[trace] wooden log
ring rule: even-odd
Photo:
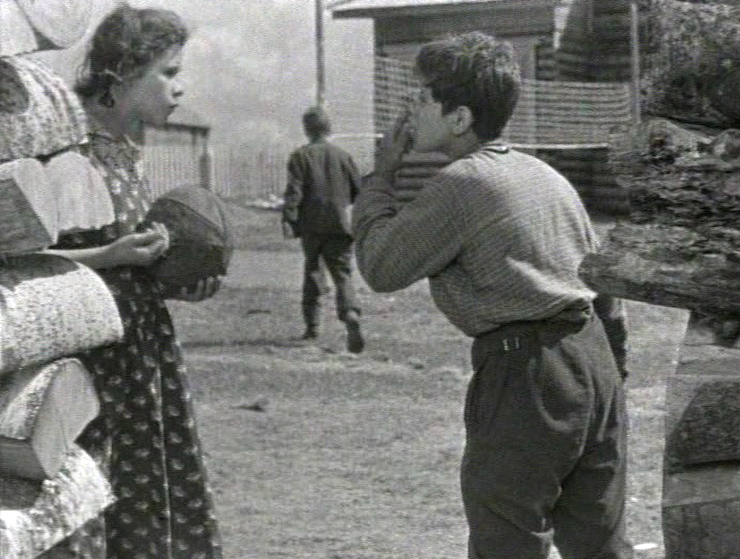
[[[30,479],[40,480],[53,477],[59,470],[66,456],[84,427],[97,416],[99,409],[98,397],[88,372],[79,360],[67,358],[44,365],[17,370],[3,378],[0,384],[0,473]]]
[[[32,366],[120,340],[123,330],[117,306],[110,291],[99,275],[82,265],[61,257],[44,253],[8,257],[0,271],[0,376],[21,367]]]
[[[734,257],[739,241],[736,230],[729,231],[727,238],[710,237],[695,229],[664,225],[630,223],[625,221],[617,224],[609,233],[599,252],[587,255],[580,268],[580,273],[585,282],[597,291],[618,297],[724,316],[740,316],[740,260]]]
[[[98,170],[92,166],[89,159],[74,151],[68,150],[49,159],[43,167],[54,199],[59,233],[65,233],[82,230],[96,229],[112,223],[115,219],[113,204],[104,179]]]
[[[46,172],[42,164],[36,159],[24,158],[0,164],[0,229],[0,254],[39,250],[55,244],[58,236],[59,224],[57,201],[54,193],[49,185]]]
[[[648,168],[662,164],[671,164],[677,159],[685,155],[693,156],[706,151],[714,136],[718,134],[720,130],[703,127],[689,127],[667,119],[651,117],[645,120],[637,126],[621,126],[615,127],[609,137],[609,148],[607,154],[608,166],[617,179],[623,176],[628,178],[632,175],[638,175]]]
[[[62,79],[39,62],[29,58],[7,57],[0,59],[0,83],[4,84],[0,92],[0,137],[4,139],[0,144],[0,162],[26,157],[33,158],[50,155],[73,145],[77,145],[85,141],[87,132],[85,115],[78,98]]]
[[[669,559],[734,559],[740,556],[740,532],[736,529],[740,524],[740,465],[732,463],[706,465],[690,470],[665,476],[663,486],[662,511],[662,521],[665,555]]]
[[[63,466],[55,477],[42,483],[0,475],[0,558],[5,559],[27,559],[37,557],[80,528],[87,522],[104,511],[114,500],[110,487],[103,474],[90,456],[75,446],[66,457]]]
[[[622,200],[613,199],[589,198],[585,200],[586,206],[590,209],[602,212],[612,216],[626,216],[629,212],[629,206],[627,202]]]

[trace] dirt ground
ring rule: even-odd
[[[374,294],[358,279],[367,348],[359,357],[345,352],[344,330],[336,319],[330,294],[326,301],[321,339],[315,345],[297,341],[302,329],[300,318],[301,256],[296,242],[280,238],[279,217],[275,212],[234,208],[241,240],[224,287],[213,299],[197,304],[171,302],[175,323],[185,349],[227,559],[299,558],[304,559],[464,559],[467,533],[458,488],[458,470],[462,447],[462,403],[469,374],[469,340],[449,325],[431,303],[424,282],[393,294]],[[630,351],[629,410],[631,419],[628,528],[639,558],[663,558],[660,524],[660,464],[662,457],[663,381],[674,365],[684,312],[630,302]]]

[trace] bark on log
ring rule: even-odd
[[[714,129],[685,127],[664,119],[650,119],[638,127],[625,133],[613,146],[609,156],[611,165],[616,175],[616,183],[628,193],[632,222],[672,225],[691,228],[710,238],[735,239],[740,221],[740,131],[731,129],[720,132]]]
[[[3,335],[0,339],[0,377],[19,368],[36,365],[120,340],[123,330],[117,306],[111,292],[101,278],[90,269],[65,258],[47,254],[32,254],[9,257],[0,269],[0,329]]]
[[[696,229],[667,225],[623,223],[618,224],[609,234],[600,251],[586,257],[581,266],[580,273],[585,282],[598,292],[659,305],[684,308],[718,316],[740,317],[740,230],[727,230],[727,238],[710,237]]]
[[[87,128],[85,115],[79,100],[63,80],[40,62],[24,57],[5,57],[0,59],[0,162],[26,157],[30,158],[47,156],[86,141]]]
[[[29,481],[7,476],[0,476],[0,558],[5,559],[26,559],[38,557],[93,518],[105,510],[114,500],[109,484],[93,459],[76,445],[67,456],[61,469],[55,477],[42,483]]]

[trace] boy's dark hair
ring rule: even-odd
[[[303,124],[306,134],[313,139],[321,138],[328,135],[331,131],[331,124],[328,113],[322,108],[317,106],[315,107],[310,107],[303,115]]]
[[[433,100],[441,103],[444,115],[460,106],[467,106],[471,111],[474,119],[473,130],[481,140],[493,140],[499,137],[514,111],[518,99],[521,82],[519,68],[514,50],[508,42],[501,42],[479,31],[452,36],[423,45],[416,59],[416,69],[426,87],[430,87]]]
[[[188,38],[188,30],[179,16],[170,10],[160,9],[136,9],[123,2],[104,18],[97,28],[92,38],[90,47],[79,73],[74,90],[83,97],[88,98],[98,95],[102,103],[108,99],[111,85],[143,74],[149,66],[153,62],[173,46],[183,46]]]

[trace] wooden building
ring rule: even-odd
[[[200,115],[186,108],[178,107],[173,113],[164,126],[158,127],[147,125],[142,131],[142,137],[138,139],[143,146],[148,175],[153,189],[158,195],[178,186],[199,186],[212,189],[213,184],[212,157],[209,145],[210,127]]]
[[[515,117],[519,134],[513,142],[547,160],[573,182],[587,205],[596,209],[618,213],[627,211],[627,198],[611,177],[607,160],[610,132],[626,125],[633,116],[628,90],[631,77],[630,38],[630,0],[351,0],[336,4],[332,11],[333,18],[371,18],[374,23],[375,55],[412,62],[421,44],[452,32],[483,31],[510,42],[518,55],[523,80],[527,81],[612,82],[615,88],[581,88],[582,96],[568,99],[561,92],[562,104],[556,98],[549,110],[542,102],[542,93],[532,93],[520,101]],[[571,122],[551,132],[553,115],[564,114],[569,102]],[[581,133],[590,121],[599,120],[601,127],[586,134]],[[411,174],[417,176],[425,174],[415,169]],[[376,87],[376,99],[384,93]]]
[[[165,125],[160,127],[150,126],[145,127],[142,142],[146,145],[168,145],[191,146],[196,153],[201,153],[207,149],[210,131],[210,125],[197,113],[181,106],[179,106],[172,114]]]
[[[552,44],[554,36],[555,9],[559,0],[353,0],[340,4],[331,11],[334,18],[369,18],[374,20],[375,32],[375,51],[377,56],[384,56],[412,62],[420,45],[450,32],[483,31],[493,34],[512,43],[518,54],[523,77],[534,78],[538,76],[538,62],[546,58],[550,60],[547,64],[551,66]]]

